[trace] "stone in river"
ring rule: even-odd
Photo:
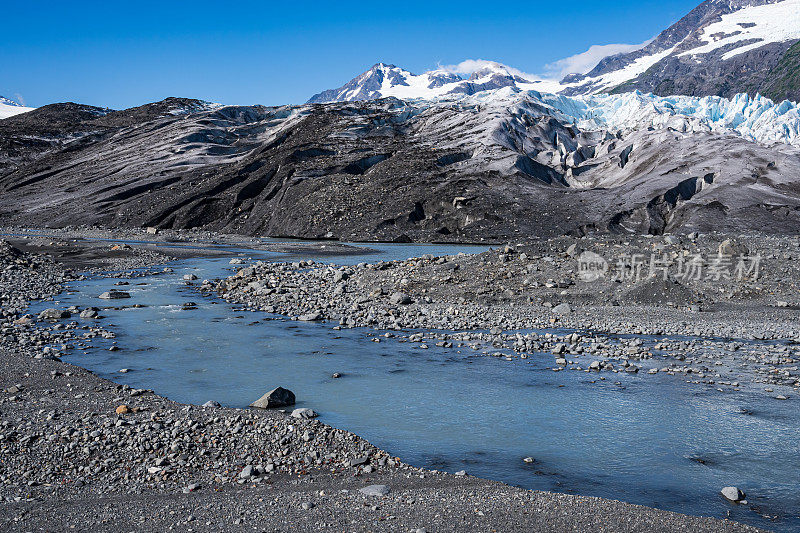
[[[64,318],[68,318],[72,315],[67,311],[52,308],[42,311],[39,315],[39,319],[44,320],[56,320]]]
[[[736,487],[728,486],[720,490],[721,494],[727,499],[734,502],[739,502],[745,499],[746,496],[745,493]]]
[[[252,403],[249,407],[261,408],[265,409],[268,408],[281,407],[295,404],[295,397],[294,393],[287,389],[281,387],[277,387],[264,395],[259,399]]]
[[[126,292],[122,291],[114,290],[110,290],[99,295],[99,299],[119,299],[130,298],[130,294]]]
[[[318,321],[322,319],[323,318],[321,313],[317,312],[311,312],[313,313],[309,313],[298,316],[298,320],[301,321]]]

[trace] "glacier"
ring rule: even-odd
[[[743,92],[730,99],[713,96],[702,97],[674,96],[663,97],[636,91],[617,95],[606,94],[570,96],[534,91],[524,91],[511,87],[464,96],[451,95],[425,100],[415,100],[413,106],[424,108],[443,105],[476,106],[487,106],[514,113],[552,116],[563,123],[572,124],[585,131],[600,129],[623,133],[649,128],[670,129],[686,133],[703,132],[735,135],[747,140],[768,146],[777,143],[800,147],[800,107],[797,102],[783,101],[778,103],[759,95],[752,97]]]

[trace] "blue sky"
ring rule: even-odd
[[[0,33],[0,95],[21,98],[32,107],[60,101],[72,101],[120,109],[178,95],[232,104],[268,104],[301,103],[323,89],[337,87],[381,60],[418,73],[443,64],[455,64],[471,58],[497,61],[530,73],[542,73],[548,63],[582,52],[596,44],[645,42],[696,6],[700,0],[661,1],[639,0],[555,2],[551,1],[505,2],[280,2],[142,2],[22,2],[9,4],[0,11],[6,20]]]

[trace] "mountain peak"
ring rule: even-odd
[[[23,107],[25,107],[15,101],[0,95],[0,104],[8,106]]]
[[[380,62],[343,86],[314,95],[309,103],[340,101],[366,100],[392,96],[402,99],[430,99],[452,94],[468,94],[507,87],[569,95],[630,92],[635,90],[665,96],[680,94],[691,96],[730,96],[742,92],[765,94],[774,100],[800,100],[800,0],[706,0],[647,44],[635,50],[605,57],[587,74],[570,74],[559,81],[552,79],[528,79],[517,70],[494,61],[469,60],[469,77],[465,79],[449,70],[439,69],[416,75],[392,64]]]

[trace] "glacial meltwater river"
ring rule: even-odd
[[[606,381],[580,371],[553,372],[553,355],[545,354],[507,361],[456,347],[420,349],[418,344],[389,339],[373,343],[374,329],[333,330],[334,323],[303,323],[263,313],[241,311],[217,298],[203,298],[181,278],[194,272],[200,280],[224,277],[235,271],[227,258],[190,259],[171,263],[174,272],[130,280],[131,300],[103,301],[96,296],[114,287],[115,280],[96,278],[73,283],[57,299],[60,306],[141,305],[145,307],[104,310],[99,324],[118,334],[114,341],[97,341],[92,348],[75,350],[64,359],[112,380],[138,388],[147,388],[176,401],[197,404],[213,399],[227,406],[244,407],[278,384],[297,393],[298,407],[313,407],[326,423],[355,433],[411,464],[453,472],[459,471],[528,488],[605,497],[695,515],[723,517],[780,531],[800,530],[800,411],[796,400],[776,401],[764,392],[719,392],[706,386],[687,384],[681,376],[608,373]],[[380,253],[330,257],[245,251],[253,259],[286,261],[313,259],[341,264],[480,251],[485,248],[464,246],[368,245]],[[724,500],[718,490],[732,484],[746,491],[750,505],[733,505]],[[180,310],[186,301],[196,302],[198,310]],[[32,311],[54,306],[52,302],[41,302]],[[335,371],[344,374],[339,380],[330,377]],[[536,459],[531,465],[522,460],[529,456]],[[111,342],[122,349],[109,352]]]

